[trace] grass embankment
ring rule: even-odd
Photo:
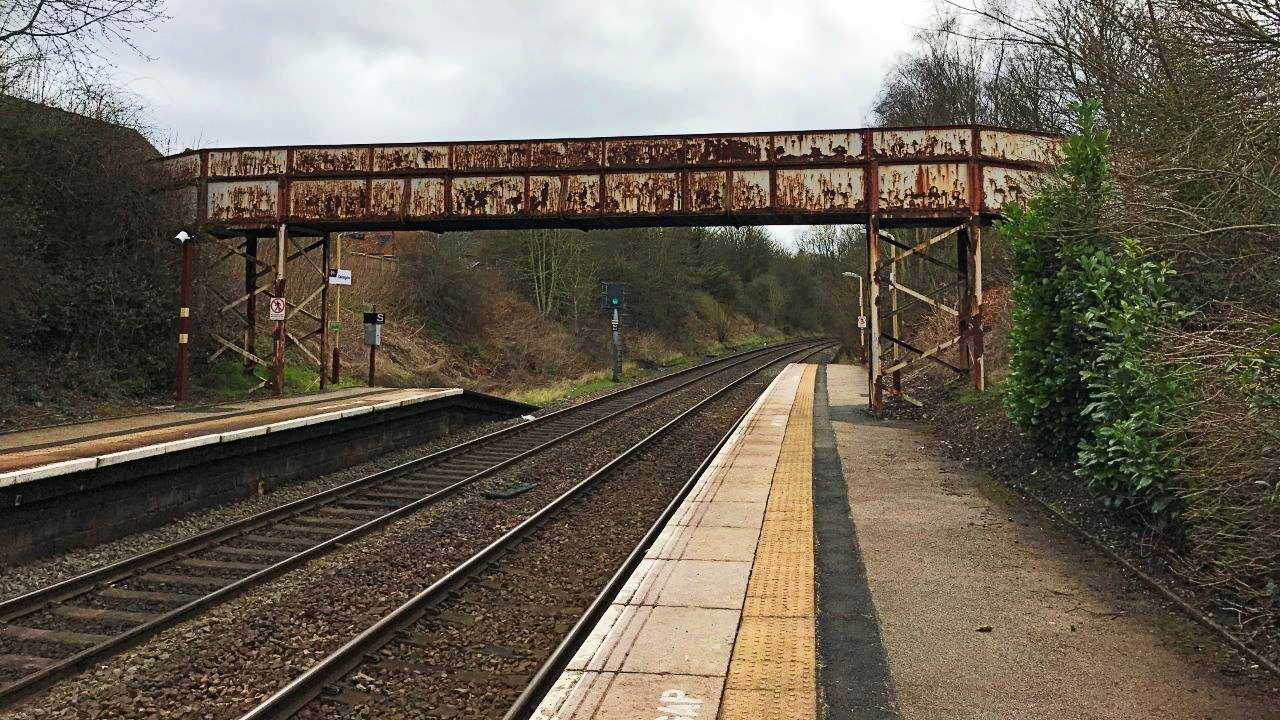
[[[542,406],[601,391],[613,386],[611,369],[591,371],[574,378],[514,391],[505,395],[511,399],[534,405]],[[629,360],[623,364],[622,382],[629,382],[695,364],[700,359],[681,352],[673,352],[656,362],[649,362],[642,366]],[[704,356],[716,356],[745,351],[784,341],[785,337],[781,335],[753,335],[731,343],[717,343],[706,348],[700,354]]]

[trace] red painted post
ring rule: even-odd
[[[341,306],[341,285],[335,287],[335,319],[337,323],[337,328],[333,335],[333,343],[331,373],[331,383],[339,383],[340,370],[341,323],[342,319]],[[342,233],[338,233],[335,238],[335,244],[334,251],[331,257],[333,268],[342,268]]]
[[[188,237],[184,231],[178,237],[181,244],[180,283],[180,302],[178,328],[177,378],[176,401],[180,403],[186,401],[188,393],[189,343],[191,295],[192,291],[192,266],[194,238]]]
[[[286,337],[286,320],[276,320],[274,330],[274,359],[273,388],[275,397],[282,397],[283,392]],[[286,243],[288,236],[288,226],[282,223],[279,227],[277,235],[277,244],[276,275],[273,291],[273,297],[284,298],[286,290],[285,265],[287,256]]]
[[[319,388],[323,391],[327,385],[326,355],[328,338],[328,327],[329,317],[328,312],[329,284],[328,271],[330,263],[330,235],[326,232],[322,247],[322,260],[321,267],[323,271],[321,280],[324,284],[321,291],[320,334],[320,344],[318,356],[319,360]]]

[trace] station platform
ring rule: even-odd
[[[785,708],[787,717],[813,717],[817,704],[812,474],[812,424],[816,365],[792,364],[775,378],[698,481],[534,715],[543,719],[687,717],[758,718],[781,716],[769,709]]]
[[[349,388],[315,395],[228,403],[220,405],[176,410],[12,432],[0,435],[0,487],[191,448],[279,431],[461,394],[461,388]]]
[[[1157,604],[1144,611],[1116,570],[1036,519],[929,449],[932,439],[917,428],[869,416],[865,368],[843,365],[790,365],[766,389],[686,496],[534,712],[536,720],[734,720],[1025,719],[1206,718],[1242,720],[1276,716],[1273,698],[1256,698],[1206,663],[1183,652],[1160,633],[1173,621]]]
[[[319,477],[401,448],[430,441],[473,423],[512,418],[537,410],[531,405],[458,388],[353,388],[306,396],[231,403],[0,434],[0,526],[6,529],[6,543],[0,543],[0,563],[98,543],[155,526],[188,512],[265,493],[293,480]]]

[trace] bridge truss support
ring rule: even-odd
[[[881,230],[877,217],[873,213],[867,224],[867,257],[869,282],[870,328],[868,372],[870,392],[869,405],[873,413],[883,413],[886,393],[907,397],[902,390],[902,379],[920,371],[932,362],[968,379],[975,389],[985,389],[984,345],[982,319],[981,220],[976,216],[912,245],[901,242],[895,235]],[[956,334],[927,348],[916,345],[911,338],[904,336],[903,311],[923,306],[926,311],[941,312],[956,318]],[[932,289],[922,290],[909,286],[903,271],[908,260],[916,258],[943,271],[952,280]],[[953,237],[956,251],[954,264],[937,256],[937,245]],[[958,363],[946,359],[946,353],[958,346]],[[949,297],[954,290],[956,300],[953,306]],[[901,303],[899,293],[910,299]],[[888,309],[884,304],[888,294]]]
[[[216,321],[210,334],[213,345],[208,361],[214,362],[225,353],[241,357],[245,374],[258,380],[252,390],[270,385],[276,397],[283,396],[285,357],[291,350],[316,366],[320,390],[329,383],[328,360],[330,234],[281,224],[272,235],[223,236],[203,235],[201,239],[222,250],[206,269],[209,290],[216,300]],[[262,305],[269,305],[270,297],[286,298],[284,320],[265,320],[272,325],[271,353],[259,346]],[[234,273],[242,268],[242,283],[236,282],[236,296],[227,293],[225,285],[216,281],[230,267]],[[262,245],[269,245],[270,261],[261,258]],[[267,303],[258,303],[259,295],[268,299]]]

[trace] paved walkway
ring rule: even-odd
[[[812,548],[811,449],[812,392],[816,366],[791,365],[778,375],[691,492],[535,714],[535,718],[595,718],[716,717],[732,718],[813,717],[816,702]],[[769,709],[787,708],[782,716]]]
[[[349,388],[316,395],[230,403],[214,407],[186,409],[0,434],[0,487],[10,485],[241,437],[331,420],[346,416],[401,406],[461,393],[461,388],[394,389],[390,388]]]
[[[811,719],[1160,719],[1267,720],[1280,714],[1232,689],[1210,668],[1163,644],[1153,625],[1161,619],[1129,617],[1103,589],[1115,569],[1073,566],[1040,528],[1023,527],[1010,512],[979,494],[970,476],[950,473],[929,450],[932,441],[916,430],[872,420],[866,413],[865,370],[848,366],[827,366],[791,365],[776,378],[695,486],[536,712],[538,720]]]

